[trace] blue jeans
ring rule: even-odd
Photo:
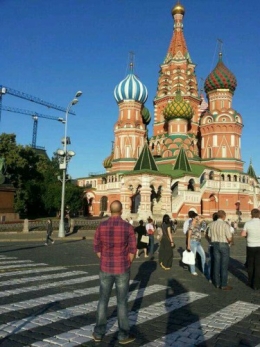
[[[207,266],[208,268],[207,272],[208,270],[208,280],[213,280],[213,273],[214,265],[213,248],[211,244],[210,244],[208,248],[208,261]]]
[[[118,339],[123,340],[129,336],[128,306],[127,304],[128,300],[129,285],[130,273],[130,269],[128,271],[122,274],[113,274],[107,273],[100,271],[99,275],[100,279],[100,297],[97,309],[97,321],[94,330],[96,336],[100,338],[104,336],[106,332],[107,316],[107,312],[108,304],[114,283],[116,288],[117,306],[117,313],[119,330]]]
[[[190,243],[190,248],[194,255],[196,260],[196,253],[198,252],[201,258],[202,271],[204,274],[205,270],[205,266],[206,258],[204,250],[199,241],[191,240]],[[190,265],[190,269],[191,273],[195,273],[195,265]]]
[[[154,235],[149,235],[149,254],[151,257],[154,253]]]
[[[212,244],[213,248],[214,266],[213,272],[214,276],[214,283],[216,287],[226,287],[228,282],[228,268],[229,260],[230,248],[228,244],[229,243],[219,242],[213,242]]]

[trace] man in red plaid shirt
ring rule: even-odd
[[[107,316],[107,308],[113,285],[115,284],[117,300],[117,313],[119,330],[118,337],[120,344],[127,344],[135,340],[135,337],[129,334],[130,328],[129,326],[127,301],[129,289],[130,270],[131,264],[134,259],[136,252],[136,239],[133,226],[121,218],[122,210],[122,205],[120,201],[116,200],[110,204],[111,216],[110,218],[100,224],[95,233],[94,240],[94,251],[100,259],[100,297],[97,309],[97,322],[93,334],[94,341],[99,342],[105,334],[106,330]]]

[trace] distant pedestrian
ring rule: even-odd
[[[135,337],[129,334],[130,329],[128,317],[128,306],[127,308],[130,274],[130,268],[136,253],[136,239],[133,227],[121,218],[122,210],[122,205],[120,201],[116,200],[110,204],[111,217],[99,225],[94,236],[94,251],[100,259],[100,270],[99,274],[100,280],[100,285],[99,300],[97,310],[97,319],[92,337],[95,342],[101,341],[106,332],[107,316],[108,304],[113,286],[115,284],[117,303],[117,312],[119,332],[118,335],[119,344],[127,344],[135,340]]]
[[[137,233],[137,247],[136,258],[139,258],[139,251],[144,251],[144,257],[146,258],[148,257],[147,253],[148,243],[141,242],[142,236],[146,236],[146,230],[143,219],[139,221],[139,226],[135,228],[135,233]]]
[[[201,260],[202,272],[205,273],[205,268],[206,258],[204,250],[201,244],[201,235],[200,220],[199,216],[195,216],[197,217],[193,218],[190,224],[187,234],[187,250],[193,252],[196,260],[196,255],[198,251],[199,256],[200,254]],[[190,271],[192,275],[197,276],[198,274],[195,270],[195,263],[194,265],[190,265]]]
[[[233,225],[234,229],[234,234],[236,234],[237,233],[238,225],[236,221],[235,220]]]
[[[173,254],[174,242],[172,234],[170,219],[169,214],[168,216],[167,214],[163,216],[162,225],[162,238],[160,243],[159,254],[159,265],[165,270],[170,270],[172,266],[173,258]]]
[[[225,222],[226,214],[224,210],[220,210],[216,213],[218,213],[218,219],[209,225],[208,236],[212,244],[213,249],[214,263],[214,284],[217,288],[221,288],[223,290],[231,290],[234,289],[230,286],[228,286],[228,269],[230,250],[229,244],[232,242],[232,235],[230,231],[230,225]]]
[[[171,230],[173,234],[174,233],[175,234],[177,229],[177,225],[178,223],[176,219],[170,219]]]
[[[146,227],[147,234],[149,237],[149,256],[151,256],[152,257],[154,253],[154,236],[155,228],[153,220],[151,217],[148,217]]]
[[[51,237],[53,230],[52,224],[52,220],[50,219],[48,219],[47,224],[47,233],[45,245],[48,246],[48,241],[50,240],[52,244],[54,244],[54,240]]]
[[[64,226],[65,234],[68,234],[70,230],[70,218],[69,214],[66,214],[64,218]]]
[[[248,285],[252,288],[256,290],[260,290],[260,218],[260,211],[257,209],[251,209],[251,215],[252,219],[246,222],[241,233],[241,237],[246,237],[247,243],[247,260],[246,258],[248,277]]]
[[[188,213],[188,219],[186,219],[183,225],[183,233],[186,235],[190,224],[192,219],[196,217],[197,216],[199,215],[195,212],[196,211],[190,210]]]
[[[208,279],[212,284],[213,278],[214,268],[214,264],[213,247],[210,239],[208,236],[209,228],[211,224],[210,222],[207,228],[205,233],[205,237],[209,243],[208,248],[208,260],[207,264],[208,274]],[[212,216],[213,222],[217,220],[218,219],[218,215],[216,211]]]

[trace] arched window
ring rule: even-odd
[[[214,171],[210,171],[209,175],[209,179],[212,180],[214,180]]]
[[[178,195],[178,182],[175,182],[171,188],[173,198],[174,197]]]
[[[205,177],[206,175],[204,172],[200,178],[200,185],[202,185],[206,179]]]
[[[100,212],[103,212],[107,211],[107,207],[108,199],[106,196],[103,196],[100,201]]]
[[[190,179],[188,185],[187,189],[188,187],[188,191],[195,191],[195,183],[194,179]]]

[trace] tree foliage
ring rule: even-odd
[[[40,154],[34,149],[28,146],[16,145],[16,134],[0,134],[0,157],[5,158],[6,168],[6,175],[11,183],[16,188],[15,201],[15,211],[22,215],[35,216],[54,215],[60,210],[61,200],[61,182],[57,179],[61,174],[57,155],[55,153],[51,161],[46,155]],[[66,185],[65,204],[74,210],[79,210],[82,205],[82,189],[67,181]]]

